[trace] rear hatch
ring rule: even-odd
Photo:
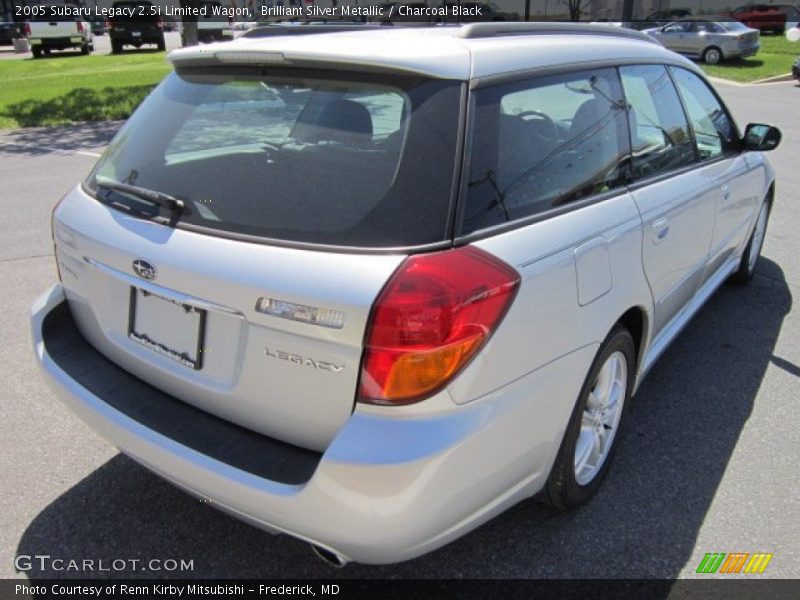
[[[181,70],[168,76],[119,132],[83,186],[67,196],[54,213],[54,229],[60,273],[75,320],[84,336],[101,352],[128,371],[181,400],[252,430],[312,449],[323,450],[350,415],[355,400],[364,336],[372,303],[409,250],[448,246],[462,84],[411,76],[229,66]]]

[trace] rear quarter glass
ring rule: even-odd
[[[181,70],[169,75],[144,102],[113,141],[85,183],[99,201],[116,204],[133,202],[97,184],[103,181],[121,182],[154,190],[182,199],[187,205],[177,225],[222,234],[240,234],[293,243],[372,248],[405,247],[439,243],[448,238],[463,84],[456,82],[412,77],[301,70],[229,68]]]

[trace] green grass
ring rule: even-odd
[[[171,70],[163,52],[140,52],[135,54],[82,56],[54,54],[51,58],[0,61],[0,124],[0,128],[9,128],[68,124],[78,122],[126,118],[158,82]]]
[[[790,73],[792,65],[800,52],[800,43],[788,41],[784,35],[762,34],[760,38],[761,48],[757,55],[749,58],[726,61],[718,65],[701,65],[705,72],[710,76],[741,82],[750,82],[771,77]]]

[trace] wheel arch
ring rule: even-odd
[[[640,306],[633,306],[624,312],[617,320],[614,325],[620,324],[628,330],[632,337],[634,342],[636,358],[635,373],[637,382],[640,367],[642,363],[647,344],[646,342],[648,338],[650,325],[648,314],[644,307]]]

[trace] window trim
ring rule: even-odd
[[[598,61],[520,71],[478,79],[470,83],[467,107],[466,133],[458,194],[458,202],[454,213],[455,219],[453,245],[460,246],[534,224],[600,203],[623,194],[628,194],[663,181],[730,158],[743,152],[741,145],[738,152],[727,153],[708,159],[700,160],[693,127],[686,111],[683,98],[673,78],[672,68],[681,68],[698,76],[711,91],[733,124],[737,139],[741,140],[741,133],[727,106],[712,85],[701,75],[679,61],[630,59],[619,61]],[[474,107],[476,90],[552,75],[604,68],[614,68],[627,104],[620,67],[656,65],[664,67],[676,92],[689,128],[694,150],[694,160],[686,165],[643,178],[634,178],[630,167],[627,176],[628,182],[623,186],[528,216],[476,230],[467,234],[462,234],[463,218],[466,207],[468,168],[471,158],[474,129],[471,123]],[[629,149],[632,148],[632,133],[626,107],[626,128],[629,139]]]
[[[742,153],[743,147],[741,141],[741,133],[736,122],[733,117],[728,108],[714,88],[702,77],[687,69],[675,66],[669,66],[667,69],[669,76],[677,93],[690,129],[695,149],[696,160],[698,164],[710,164],[719,160],[729,158]],[[734,148],[714,157],[703,159],[700,155],[694,125],[689,115],[689,111],[673,70],[679,68],[698,77],[715,99],[721,107],[726,116],[733,126],[733,131],[735,139]]]
[[[655,182],[661,180],[661,176],[673,174],[696,167],[700,163],[696,140],[694,136],[694,131],[678,89],[667,64],[662,64],[656,63],[656,66],[660,66],[664,69],[677,97],[691,138],[694,157],[692,161],[685,165],[681,166],[659,173],[645,177],[635,177],[632,165],[632,156],[630,161],[631,165],[631,174],[629,182],[629,186],[635,184],[639,181],[651,179]],[[617,70],[621,81],[622,79],[621,68],[631,66],[654,66],[653,62],[645,65],[620,65]],[[631,140],[630,142],[631,150],[633,147],[633,132],[630,127],[630,120],[629,118],[627,126]],[[628,101],[624,85],[622,84],[623,95],[625,96],[628,113],[632,105]]]
[[[514,76],[524,72],[526,76],[509,78],[507,74],[487,78],[481,79],[482,85],[470,85],[465,124],[467,131],[464,148],[460,182],[458,188],[458,203],[454,212],[455,217],[453,245],[459,246],[565,214],[592,205],[628,192],[628,187],[632,181],[630,164],[631,148],[631,140],[629,123],[627,117],[627,108],[624,128],[627,133],[628,153],[622,163],[621,183],[618,187],[544,210],[540,212],[475,230],[469,233],[463,233],[464,214],[466,210],[469,172],[471,162],[475,129],[472,121],[475,113],[476,90],[532,81],[553,76],[603,69],[614,71],[620,91],[624,97],[624,92],[617,62],[604,60],[591,63],[572,63],[565,69],[558,67],[551,67],[515,72]]]
[[[301,241],[278,238],[270,236],[216,228],[179,220],[173,228],[210,237],[270,246],[329,253],[364,255],[410,255],[449,249],[454,246],[454,214],[459,202],[460,187],[459,181],[463,158],[465,121],[462,117],[455,124],[456,129],[455,146],[452,153],[453,169],[447,203],[447,211],[443,219],[441,239],[419,244],[404,244],[388,246],[348,245]],[[333,70],[292,66],[260,69],[262,75],[284,76],[288,79],[319,79],[370,84],[374,82],[375,74],[356,70]],[[388,87],[396,87],[404,94],[408,94],[408,86],[415,82],[429,82],[440,81],[458,85],[459,107],[463,106],[468,95],[468,80],[450,80],[411,73],[387,73],[379,73],[381,80],[391,78],[393,83],[398,78],[405,83]],[[174,70],[178,74],[198,75],[221,72],[219,66],[187,66]],[[102,204],[96,190],[89,187],[88,183],[99,163],[100,158],[79,184],[80,191],[92,199]],[[251,74],[256,71],[253,66],[238,66],[233,69],[224,69],[224,77],[233,77],[240,73]]]

